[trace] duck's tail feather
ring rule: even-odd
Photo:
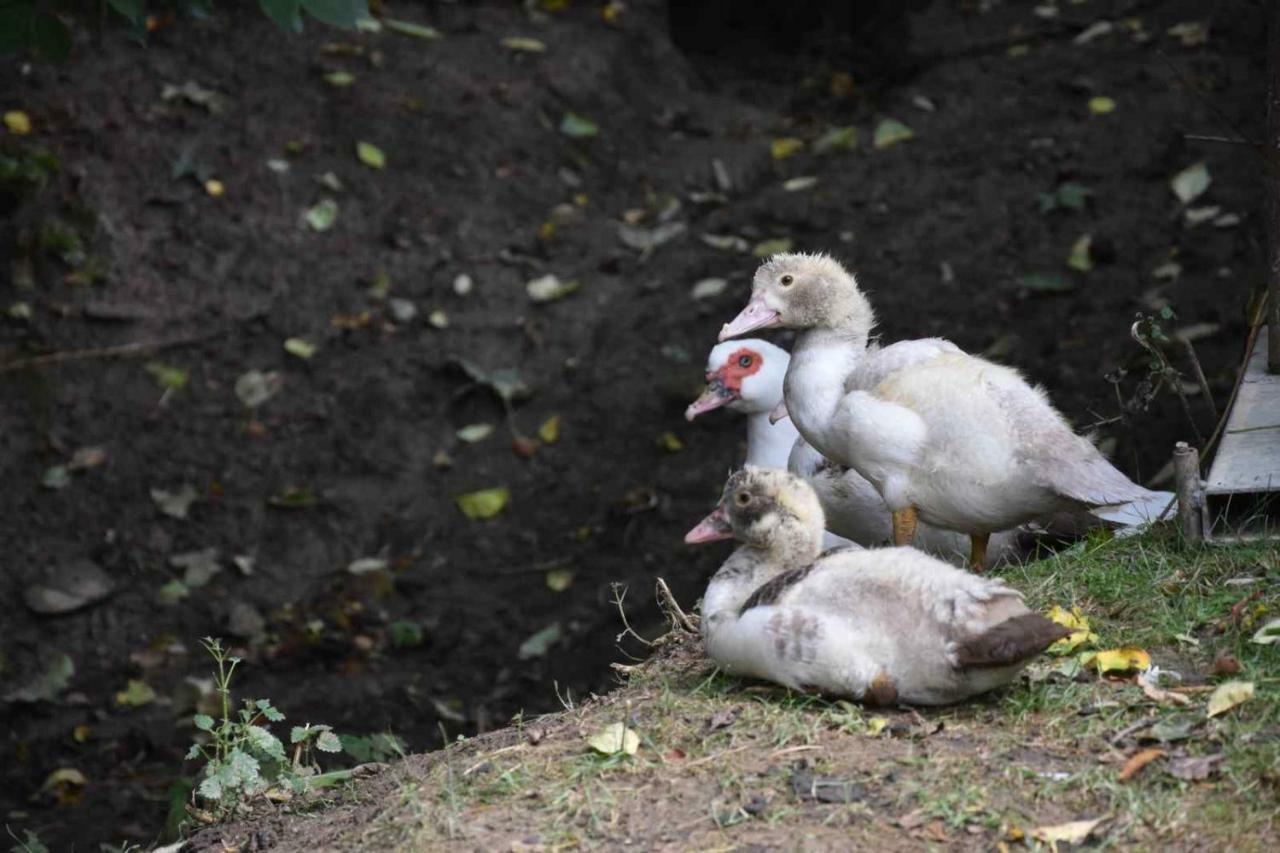
[[[956,650],[956,661],[960,667],[1001,667],[1017,664],[1037,655],[1058,639],[1068,636],[1071,631],[1037,613],[1025,613],[1002,622],[959,645]]]

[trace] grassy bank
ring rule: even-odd
[[[658,642],[652,659],[625,672],[618,690],[544,717],[399,763],[321,802],[293,806],[249,822],[207,830],[197,838],[202,846],[245,842],[251,831],[269,831],[287,849],[317,847],[502,850],[612,848],[728,850],[743,847],[917,849],[925,844],[980,848],[1051,845],[1086,833],[1090,843],[1158,848],[1275,849],[1280,785],[1280,647],[1250,641],[1261,625],[1280,614],[1280,554],[1263,546],[1199,551],[1186,548],[1167,530],[1137,538],[1086,542],[1063,554],[1005,572],[1038,608],[1077,607],[1097,637],[1065,655],[1042,657],[1022,682],[977,702],[947,709],[875,711],[725,678],[702,657],[697,638],[677,631]],[[1081,656],[1121,647],[1139,647],[1166,676],[1147,692],[1132,673],[1101,676]],[[1253,697],[1211,718],[1206,711],[1217,685],[1230,681],[1252,683]]]

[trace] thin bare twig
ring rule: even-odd
[[[9,373],[31,368],[72,362],[101,359],[138,357],[158,350],[188,345],[209,339],[224,333],[224,329],[197,335],[182,336],[173,338],[133,342],[119,345],[78,350],[66,350],[11,361],[0,365],[0,373]]]
[[[695,619],[684,612],[676,601],[668,586],[662,578],[658,578],[655,587],[655,597],[660,607],[671,622],[673,628],[680,629],[692,634],[699,634],[699,627]]]
[[[625,612],[624,603],[626,592],[626,586],[614,582],[611,587],[614,597],[613,602],[617,608],[625,630],[615,637],[615,643],[620,643],[625,636],[629,635],[646,646],[652,647],[654,643],[640,636],[630,625]]]
[[[1204,395],[1215,422],[1219,419],[1219,414],[1207,379],[1191,341],[1186,338],[1179,338],[1186,353],[1198,385]]]

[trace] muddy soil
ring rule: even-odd
[[[519,3],[396,5],[394,15],[437,28],[439,40],[311,27],[286,38],[255,10],[226,3],[208,20],[177,20],[140,45],[109,29],[60,68],[6,61],[0,73],[5,108],[29,112],[34,132],[3,139],[6,157],[52,152],[62,165],[41,189],[5,196],[3,306],[0,364],[54,352],[150,343],[164,346],[0,372],[0,537],[4,547],[0,788],[5,822],[60,850],[157,838],[181,781],[193,702],[209,669],[198,638],[229,637],[242,657],[238,694],[271,698],[293,723],[324,722],[347,734],[394,732],[411,751],[558,705],[557,694],[606,690],[619,628],[614,583],[641,633],[658,620],[649,592],[658,574],[689,604],[722,554],[686,551],[680,536],[709,507],[741,449],[742,430],[726,416],[683,422],[717,328],[741,306],[759,243],[786,238],[798,250],[828,250],[854,266],[877,307],[885,340],[939,334],[1025,370],[1134,477],[1157,482],[1175,440],[1196,438],[1173,394],[1137,406],[1148,358],[1128,336],[1135,314],[1173,307],[1165,329],[1189,328],[1219,407],[1239,358],[1249,295],[1261,280],[1261,169],[1247,147],[1187,136],[1262,138],[1264,6],[1256,3],[1146,2],[932,3],[909,17],[910,36],[875,73],[851,28],[702,54],[706,32],[672,38],[664,4],[633,1],[612,19],[588,1],[532,18]],[[23,595],[87,560],[110,580],[112,594],[64,616],[34,613]],[[455,498],[493,486],[509,488],[510,504],[492,520],[467,520]],[[459,363],[489,372],[511,367],[527,388],[510,410]],[[1213,181],[1187,212],[1169,188],[1172,175],[1203,161]],[[277,372],[278,393],[250,410],[235,389],[248,371]],[[1042,211],[1040,198],[1069,182],[1092,190],[1082,208]],[[531,302],[525,283],[549,274],[580,287],[557,301]],[[909,125],[915,137],[879,150],[872,132],[887,117]],[[814,154],[815,140],[846,125],[857,129],[856,148]],[[644,251],[619,239],[624,220],[648,234],[676,235]],[[195,494],[185,519],[166,514],[153,492]],[[303,216],[328,198],[338,205],[331,227],[317,231]],[[190,578],[171,558],[212,548],[218,553]],[[1188,387],[1190,411],[1206,437],[1214,424],[1203,396]],[[712,276],[729,280],[723,293],[695,301],[691,287]],[[1089,272],[1066,264],[1082,235],[1092,239]],[[477,422],[495,426],[489,438],[466,444],[455,432]],[[789,137],[807,144],[785,160],[771,156],[771,142]],[[386,154],[380,170],[356,158],[362,140]],[[528,441],[556,414],[562,420],[556,441]],[[155,690],[155,699],[130,705],[131,678]],[[510,36],[540,39],[543,53],[504,47]],[[86,781],[46,785],[52,771],[71,768]],[[285,351],[291,337],[316,345],[309,359]],[[75,672],[40,688],[66,655]],[[881,55],[895,28],[873,30]]]

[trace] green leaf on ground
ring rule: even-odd
[[[464,494],[456,497],[456,504],[466,517],[473,520],[489,519],[499,514],[509,504],[510,492],[507,487],[494,487]]]
[[[301,0],[302,7],[312,16],[324,23],[346,29],[354,29],[360,19],[368,16],[368,0]]]
[[[55,465],[46,469],[41,478],[41,483],[45,488],[53,490],[61,490],[70,485],[71,479],[68,467],[64,465]]]
[[[145,368],[154,378],[159,386],[166,391],[179,391],[187,386],[189,379],[189,373],[186,369],[175,367],[156,361],[146,363]]]
[[[884,149],[914,137],[914,132],[910,127],[895,119],[889,118],[881,121],[874,129],[873,144],[876,149]]]
[[[396,19],[384,18],[380,22],[388,29],[401,34],[429,41],[438,40],[442,35],[432,27]]]
[[[371,168],[380,170],[385,168],[386,162],[386,157],[383,151],[378,147],[370,143],[362,141],[358,141],[356,145],[356,151],[358,159],[364,164]]]
[[[353,85],[356,80],[356,76],[348,71],[340,70],[324,74],[324,79],[328,84],[337,88],[344,88]]]
[[[545,656],[553,645],[561,639],[563,633],[560,621],[556,621],[528,637],[520,646],[518,652],[518,659],[525,660],[535,657]]]
[[[574,578],[574,574],[571,570],[564,568],[556,568],[548,571],[545,578],[546,586],[554,592],[562,592],[570,586]]]
[[[156,699],[156,691],[141,679],[129,679],[125,690],[116,692],[116,700],[118,704],[131,707],[137,707],[151,703]]]
[[[757,257],[764,258],[777,254],[789,252],[793,246],[793,241],[789,238],[772,238],[760,242],[755,245],[752,250],[753,255]]]
[[[466,443],[473,443],[478,442],[486,438],[492,434],[494,430],[493,425],[488,423],[477,423],[467,425],[457,430],[455,434],[458,439]]]
[[[1066,264],[1073,269],[1087,273],[1093,269],[1093,262],[1091,253],[1092,241],[1091,235],[1085,233],[1074,242]]]
[[[285,340],[283,346],[284,350],[288,353],[302,359],[306,360],[312,358],[317,350],[317,346],[302,338],[293,337]]]
[[[1088,105],[1090,112],[1097,115],[1104,115],[1114,112],[1117,106],[1115,101],[1112,98],[1104,96],[1096,96],[1089,99]]]
[[[533,52],[541,53],[546,51],[546,44],[536,38],[512,36],[501,39],[501,45],[506,48],[514,51]]]
[[[1200,162],[1184,169],[1171,178],[1170,187],[1179,200],[1184,204],[1190,203],[1204,193],[1212,183],[1212,179],[1205,163]]]
[[[536,279],[530,280],[526,285],[526,292],[532,301],[539,303],[554,301],[566,297],[580,288],[579,281],[573,280],[564,283],[553,274],[547,274]]]
[[[821,135],[812,145],[812,150],[817,154],[851,151],[857,146],[858,136],[856,128],[851,126],[833,127]]]
[[[1257,631],[1250,639],[1250,643],[1266,645],[1280,643],[1280,619],[1272,619],[1260,628]]]
[[[599,129],[598,125],[592,120],[572,112],[566,112],[562,118],[559,127],[561,133],[571,138],[586,138],[598,135]]]
[[[1072,291],[1077,287],[1076,283],[1063,274],[1054,272],[1025,274],[1019,281],[1022,287],[1034,292],[1049,293],[1060,293]]]
[[[775,138],[770,145],[770,153],[774,160],[784,160],[794,155],[803,149],[805,144],[802,140],[793,137]]]
[[[338,202],[330,198],[325,198],[305,211],[305,219],[308,225],[316,232],[325,232],[331,229],[335,223],[339,212]]]
[[[177,519],[187,519],[191,504],[198,499],[198,493],[194,487],[189,484],[184,484],[178,491],[172,492],[158,488],[150,488],[150,495],[157,508],[164,514]]]
[[[562,419],[558,413],[547,418],[539,427],[537,433],[539,439],[546,444],[554,444],[558,441],[560,434]]]

